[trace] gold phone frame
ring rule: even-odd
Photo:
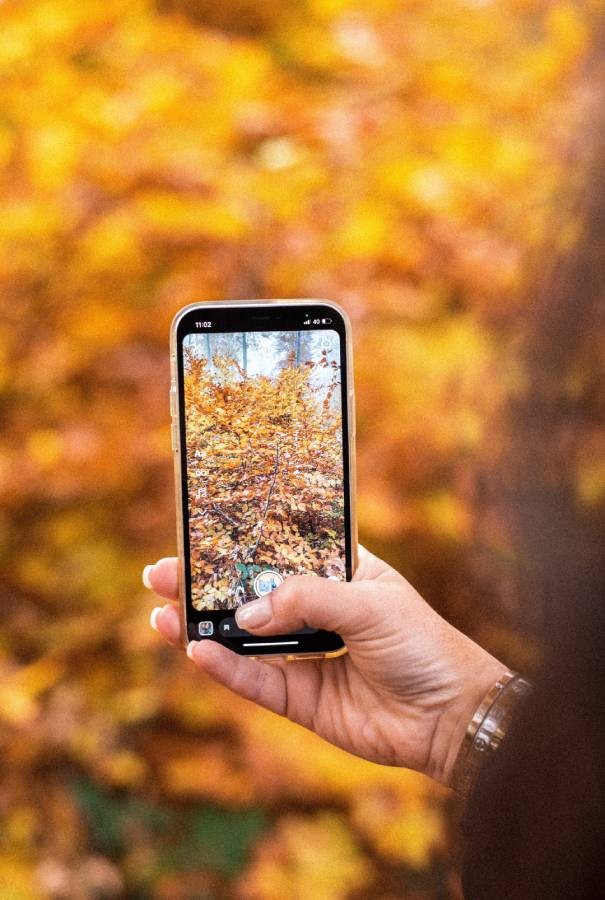
[[[352,336],[350,319],[342,307],[333,301],[312,298],[290,299],[202,301],[185,306],[174,315],[170,330],[170,368],[171,372],[170,395],[171,429],[175,481],[178,558],[178,578],[181,636],[183,647],[188,645],[186,594],[184,571],[185,561],[184,539],[183,500],[180,429],[180,393],[177,387],[178,370],[177,361],[177,329],[182,318],[194,310],[207,310],[218,307],[247,308],[274,306],[315,306],[319,304],[333,309],[342,316],[345,326],[346,351],[345,358],[347,385],[348,441],[349,453],[349,497],[352,576],[358,567],[358,531],[357,524],[355,446],[355,400],[353,378]],[[348,649],[344,646],[336,650],[320,653],[313,651],[308,653],[258,654],[247,658],[268,660],[277,659],[293,660],[300,659],[334,658],[346,653]]]

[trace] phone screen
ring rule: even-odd
[[[196,638],[218,633],[224,638],[243,637],[232,616],[236,608],[273,590],[290,574],[311,574],[344,581],[351,577],[351,546],[349,495],[346,330],[340,313],[330,307],[281,304],[240,308],[226,305],[202,308],[187,316],[178,333],[184,543],[189,634]]]

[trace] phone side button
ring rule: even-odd
[[[171,422],[171,446],[173,451],[177,451],[176,428],[177,423],[173,419]]]

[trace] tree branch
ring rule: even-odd
[[[262,513],[259,532],[255,543],[251,551],[251,561],[254,563],[257,550],[261,539],[269,508],[271,499],[276,483],[279,468],[280,446],[279,444],[276,449],[276,450],[273,474],[263,512]]]

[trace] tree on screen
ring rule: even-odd
[[[255,355],[266,356],[263,336],[253,335],[252,347],[238,335],[221,336],[216,348],[224,350],[229,343],[239,354],[214,353],[210,359],[190,346],[185,348],[185,391],[187,414],[187,461],[189,481],[191,554],[194,605],[203,608],[227,608],[252,597],[252,578],[261,568],[275,568],[283,574],[310,573],[339,577],[344,575],[344,533],[341,428],[339,410],[333,399],[340,389],[340,368],[326,348],[320,350],[317,338],[306,343],[315,356],[296,366],[303,353],[302,341],[296,337],[268,336],[283,356],[273,375],[249,373],[257,363]]]

